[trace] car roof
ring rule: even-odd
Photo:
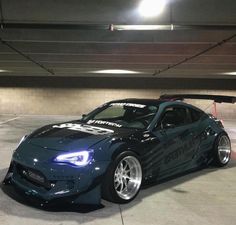
[[[123,99],[111,101],[111,103],[115,102],[119,103],[120,102],[132,103],[141,104],[160,105],[162,103],[166,102],[166,100],[152,99],[145,99],[133,98],[129,98],[127,99]]]

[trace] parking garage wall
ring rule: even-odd
[[[83,84],[75,85],[72,81],[71,85],[62,82],[60,85],[48,85],[48,82],[44,83],[37,82],[33,83],[21,82],[17,83],[16,79],[13,84],[0,82],[0,114],[8,114],[41,115],[77,115],[79,116],[108,101],[116,99],[131,98],[157,98],[162,94],[186,93],[199,94],[210,94],[231,95],[236,96],[236,89],[233,87],[228,90],[222,90],[215,85],[214,88],[206,88],[206,85],[202,85],[203,88],[198,87],[192,83],[187,84],[183,81],[184,84],[181,85],[173,81],[168,85],[157,85],[155,89],[152,82],[137,83],[137,85],[129,84],[124,81],[119,84],[114,79],[113,83],[103,84],[99,83],[103,80],[92,81]],[[217,104],[218,114],[219,117],[225,119],[236,119],[236,104]],[[188,101],[210,113],[213,109],[212,105],[212,101],[198,100]]]
[[[82,89],[78,89],[72,88],[73,89],[49,88],[8,88],[0,88],[0,102],[1,106],[0,110],[0,114],[10,114],[43,115],[77,115],[79,116],[89,111],[107,101],[125,98],[156,98],[162,94],[167,93],[167,90],[159,90],[153,89],[149,90],[143,89],[136,90],[120,89],[116,90],[106,89],[90,89],[86,88]],[[236,118],[236,106],[231,104],[217,104],[217,111],[220,118],[229,119]],[[213,109],[211,101],[200,100],[188,101],[210,113],[211,113]],[[174,90],[168,90],[168,93],[189,93],[214,94],[216,93],[208,90],[195,91],[197,90],[185,90],[178,89]],[[220,91],[216,94],[229,95],[236,95],[236,92],[228,91]]]

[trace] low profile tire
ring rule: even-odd
[[[213,161],[216,166],[221,167],[225,166],[229,163],[231,156],[231,143],[229,138],[227,134],[225,133],[221,133],[216,139],[213,151]]]
[[[103,182],[102,189],[102,197],[106,200],[116,203],[127,203],[133,200],[139,193],[142,181],[142,170],[140,162],[138,155],[129,151],[125,151],[127,152],[123,152],[117,156],[108,169]]]

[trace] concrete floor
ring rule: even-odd
[[[142,190],[137,198],[131,203],[124,205],[118,205],[103,201],[104,208],[88,213],[72,212],[65,210],[58,212],[51,212],[38,209],[24,205],[16,201],[9,197],[0,190],[0,225],[27,224],[48,225],[61,224],[102,224],[117,225],[156,224],[160,225],[164,224],[197,225],[201,224],[208,225],[231,225],[236,224],[236,191],[235,187],[236,183],[236,121],[225,121],[225,125],[231,137],[234,151],[233,158],[234,158],[226,168],[220,169],[211,168],[200,171]],[[2,180],[5,174],[11,158],[12,152],[23,135],[45,124],[73,119],[73,117],[51,116],[19,116],[1,115],[0,120],[0,180]]]

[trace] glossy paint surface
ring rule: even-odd
[[[11,183],[25,192],[26,194],[38,197],[48,201],[54,199],[71,197],[71,201],[80,203],[99,204],[100,198],[100,190],[103,177],[116,155],[126,150],[133,151],[140,156],[143,172],[143,181],[146,182],[162,179],[182,172],[188,170],[208,164],[211,159],[210,155],[215,139],[219,133],[224,132],[223,128],[219,126],[214,119],[205,114],[198,121],[174,128],[162,129],[157,125],[166,107],[175,106],[187,107],[195,109],[195,107],[179,102],[168,102],[153,100],[153,104],[157,104],[159,109],[155,117],[147,129],[127,129],[120,127],[115,127],[104,124],[100,125],[89,125],[78,120],[58,124],[48,125],[37,130],[28,136],[21,144],[14,153],[12,159],[12,165],[9,171],[11,173]],[[87,166],[81,167],[77,167],[66,164],[53,162],[54,158],[63,153],[80,151],[93,149],[93,159]],[[145,100],[131,100],[135,103],[145,103]],[[31,175],[32,180],[29,177],[29,171]],[[23,175],[27,172],[27,176]]]

